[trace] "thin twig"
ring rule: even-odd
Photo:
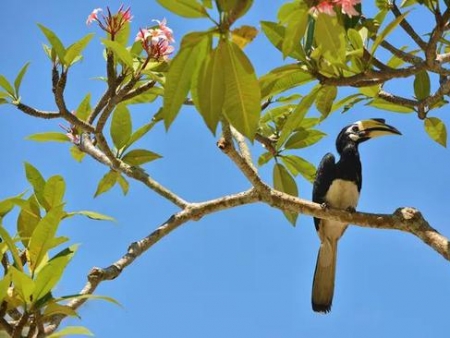
[[[421,49],[425,51],[427,47],[427,45],[425,41],[420,38],[420,37],[406,19],[405,17],[400,23],[400,25],[403,29],[415,42]],[[395,3],[395,1],[394,0],[391,6],[391,10],[395,17],[397,18],[401,16],[402,14],[399,9]]]

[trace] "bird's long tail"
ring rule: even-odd
[[[312,307],[314,311],[325,313],[330,312],[332,303],[334,291],[335,277],[337,253],[337,240],[324,240],[321,244],[318,254],[314,276],[312,290]]]

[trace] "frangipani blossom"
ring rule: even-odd
[[[98,12],[99,14],[102,10],[102,8],[95,8],[89,15],[86,21],[86,24],[89,25],[94,21],[99,21],[98,16]]]
[[[343,14],[345,14],[349,16],[349,17],[361,15],[360,14],[354,7],[356,5],[360,3],[362,1],[360,0],[335,0],[335,2],[339,4],[342,8],[341,10]]]
[[[161,20],[163,21],[153,20],[159,23],[159,27],[153,28],[141,28],[136,36],[135,41],[140,41],[149,58],[154,59],[158,61],[167,61],[170,54],[174,52],[174,47],[169,44],[175,41],[173,37],[173,30],[166,26],[166,19]]]
[[[334,6],[333,4],[326,1],[323,1],[316,6],[312,7],[310,11],[313,14],[323,13],[328,15],[331,16],[335,16],[336,14],[334,10]]]
[[[310,14],[316,15],[319,13],[323,13],[332,16],[336,16],[335,7],[341,7],[341,12],[349,16],[350,17],[357,16],[361,14],[353,7],[361,2],[361,0],[323,0],[315,6],[310,9]]]
[[[87,19],[86,24],[89,25],[94,21],[96,21],[101,29],[109,33],[114,40],[114,37],[122,28],[125,24],[131,22],[133,17],[131,14],[131,8],[124,9],[122,4],[119,8],[116,14],[112,14],[108,6],[107,9],[107,15],[103,15],[100,19],[99,14],[102,10],[101,8],[94,9]]]

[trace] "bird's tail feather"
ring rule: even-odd
[[[312,295],[312,307],[314,311],[326,313],[330,311],[333,299],[335,278],[337,251],[337,240],[330,240],[332,241],[325,240],[321,245],[318,254],[314,276],[313,280]]]

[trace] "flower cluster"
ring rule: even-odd
[[[335,10],[335,6],[340,7],[342,13],[350,17],[357,16],[361,14],[356,10],[354,6],[362,2],[359,0],[320,0],[318,4],[311,8],[311,12],[315,14],[320,13],[324,13],[331,16],[336,16]]]
[[[149,58],[159,61],[167,61],[169,55],[174,51],[174,47],[169,44],[175,41],[173,37],[173,31],[167,25],[166,19],[161,20],[163,21],[153,20],[158,23],[157,27],[148,28],[144,28],[140,29],[136,36],[135,41],[140,41],[144,50],[147,54]]]
[[[102,29],[110,34],[112,38],[118,33],[127,22],[131,22],[132,18],[130,6],[126,9],[121,5],[117,12],[118,13],[113,15],[107,6],[107,15],[101,15],[101,19],[99,16],[103,9],[99,8],[94,9],[88,17],[85,24],[89,25],[95,21],[100,27]]]

